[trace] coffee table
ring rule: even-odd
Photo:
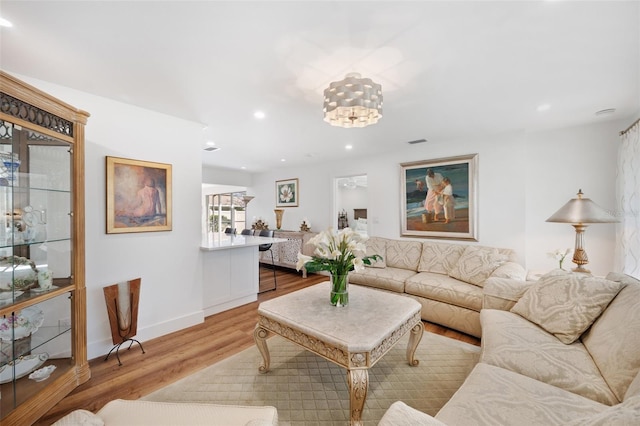
[[[362,425],[362,413],[368,390],[368,369],[372,367],[407,333],[411,333],[406,352],[409,365],[416,366],[420,362],[413,357],[422,336],[424,328],[421,318],[421,303],[406,296],[355,285],[349,287],[349,305],[345,307],[335,307],[330,304],[330,283],[326,282],[260,303],[258,310],[259,319],[254,331],[254,339],[263,359],[258,371],[265,373],[269,371],[270,357],[266,339],[271,332],[281,336],[334,363],[347,369],[347,381],[350,397],[350,419],[352,425]]]

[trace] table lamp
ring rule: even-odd
[[[546,220],[546,222],[569,223],[575,228],[576,232],[575,247],[572,261],[578,266],[572,270],[575,272],[590,273],[590,271],[584,267],[588,262],[587,252],[584,249],[584,233],[588,225],[592,223],[614,223],[619,221],[605,210],[588,198],[583,198],[583,193],[580,188],[577,194],[577,198],[573,198]]]
[[[245,206],[245,229],[248,229],[246,212],[249,202],[255,198],[255,196],[245,195],[244,194],[243,199]]]

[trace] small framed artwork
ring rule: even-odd
[[[408,236],[432,238],[446,238],[477,241],[477,219],[477,192],[478,154],[421,161],[401,164],[401,236]]]
[[[297,207],[299,199],[299,190],[298,179],[297,178],[293,179],[282,180],[276,181],[276,207]]]
[[[106,197],[107,219],[106,230],[107,234],[139,232],[168,231],[172,230],[172,166],[167,164],[113,157],[106,157]]]

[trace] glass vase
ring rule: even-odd
[[[348,283],[348,274],[340,275],[335,274],[331,274],[331,290],[330,301],[333,306],[341,307],[345,307],[349,304]]]

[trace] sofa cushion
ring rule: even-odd
[[[631,397],[640,396],[640,373],[638,373],[633,380],[627,389],[627,390],[624,396],[624,400],[625,400]]]
[[[362,271],[358,272],[351,272],[349,275],[349,282],[353,284],[359,284],[382,289],[403,293],[405,288],[405,281],[410,277],[416,274],[416,272],[411,270],[387,267],[383,269],[377,268],[366,268]]]
[[[366,252],[366,256],[378,255],[382,258],[371,262],[371,265],[364,265],[368,267],[379,268],[386,268],[386,240],[382,238],[378,237],[369,237],[365,242]]]
[[[469,284],[439,273],[421,272],[405,280],[405,293],[471,309],[479,312],[482,307],[482,288]]]
[[[422,252],[418,269],[419,272],[431,272],[435,273],[448,274],[450,270],[454,267],[465,249],[465,245],[429,242],[423,242]]]
[[[399,240],[386,240],[386,265],[390,267],[405,269],[417,272],[421,254],[422,252],[422,242]]]
[[[494,270],[491,274],[491,277],[503,278],[507,278],[522,281],[526,281],[527,271],[519,263],[507,261]]]
[[[577,419],[566,424],[565,426],[614,426],[612,425],[627,426],[638,425],[640,422],[640,395],[608,408],[597,414]]]
[[[556,337],[518,315],[507,311],[483,309],[480,314],[482,330],[482,346],[481,361],[490,364],[507,369],[596,401],[609,405],[617,404],[619,401],[606,383],[597,366],[582,343],[577,341],[569,345],[561,343]]]
[[[569,344],[577,340],[600,315],[611,301],[625,285],[621,283],[580,273],[555,273],[544,276],[529,289],[511,310],[555,335],[563,343]]]
[[[438,413],[435,418],[449,425],[481,426],[492,425],[517,425],[538,426],[559,425],[580,417],[596,414],[605,410],[607,406],[564,390],[507,370],[487,364],[478,363],[460,388]]]
[[[590,353],[605,379],[619,400],[623,399],[631,382],[640,373],[640,281],[632,277],[621,274],[608,274],[607,279],[622,282],[626,285],[609,305],[603,313],[583,336],[581,340]]]
[[[501,253],[495,248],[479,246],[467,246],[454,267],[449,271],[449,275],[462,281],[480,286],[483,286],[485,282],[498,267],[507,261],[507,256]]]
[[[377,426],[446,426],[445,424],[427,414],[413,408],[400,401],[396,401],[389,407],[381,419]]]

